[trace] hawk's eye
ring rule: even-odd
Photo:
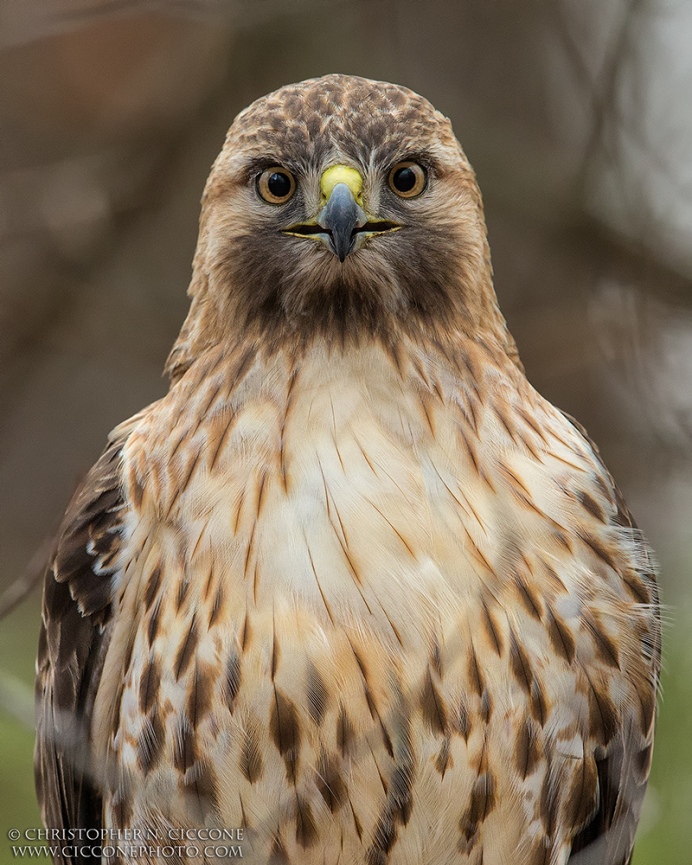
[[[399,163],[392,168],[389,175],[389,184],[392,190],[399,196],[405,198],[412,198],[417,196],[423,192],[427,183],[427,176],[424,168],[415,162],[407,161]]]
[[[288,201],[293,194],[296,188],[295,180],[292,174],[282,167],[274,166],[262,172],[259,176],[257,182],[257,190],[262,199],[269,203],[276,204],[282,204]]]

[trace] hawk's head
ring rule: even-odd
[[[203,200],[200,236],[192,285],[193,307],[182,337],[189,343],[193,330],[208,344],[234,332],[279,342],[327,331],[342,339],[372,334],[385,339],[403,331],[421,330],[434,335],[440,330],[505,332],[495,304],[481,199],[472,170],[446,118],[422,97],[403,87],[346,75],[332,75],[285,87],[254,102],[237,117],[209,177]],[[183,346],[180,340],[169,367],[177,365]]]

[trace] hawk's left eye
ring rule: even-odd
[[[397,164],[391,169],[388,180],[391,188],[398,196],[405,198],[411,198],[415,197],[423,192],[427,183],[427,175],[425,169],[417,163],[410,161],[406,161]]]
[[[258,178],[257,183],[257,189],[259,194],[262,199],[269,203],[276,204],[282,204],[288,201],[292,196],[296,188],[296,184],[295,179],[292,174],[285,169],[279,166],[275,166],[265,170]]]

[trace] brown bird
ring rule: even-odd
[[[45,586],[38,668],[37,784],[45,824],[55,830],[90,829],[104,849],[57,831],[63,850],[55,861],[198,862],[239,855],[254,865],[620,865],[628,864],[650,767],[660,656],[657,593],[650,553],[597,451],[581,427],[542,398],[528,383],[495,299],[481,198],[474,175],[446,117],[405,87],[333,74],[287,87],[256,101],[236,118],[206,186],[187,320],[167,362],[172,384],[167,395],[118,427],[67,512]]]

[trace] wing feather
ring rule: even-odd
[[[45,575],[41,628],[37,661],[35,774],[38,798],[45,826],[54,829],[101,828],[101,799],[89,755],[90,721],[109,637],[115,562],[120,545],[125,506],[121,486],[121,453],[132,427],[126,424],[116,429],[103,453],[70,503],[61,527],[55,553]],[[59,855],[54,860],[61,865],[79,865],[81,857]]]
[[[649,667],[650,681],[643,684],[648,690],[647,699],[641,701],[641,722],[627,724],[609,744],[604,755],[596,761],[598,773],[598,806],[592,818],[574,837],[568,865],[627,865],[631,862],[637,824],[648,780],[653,746],[653,734],[655,722],[655,702],[658,690],[661,664],[661,639],[659,605],[655,568],[652,557],[622,496],[600,455],[598,448],[575,418],[565,415],[589,446],[612,496],[616,511],[612,523],[632,532],[641,543],[642,553],[637,569],[649,595],[652,633],[642,653]]]

